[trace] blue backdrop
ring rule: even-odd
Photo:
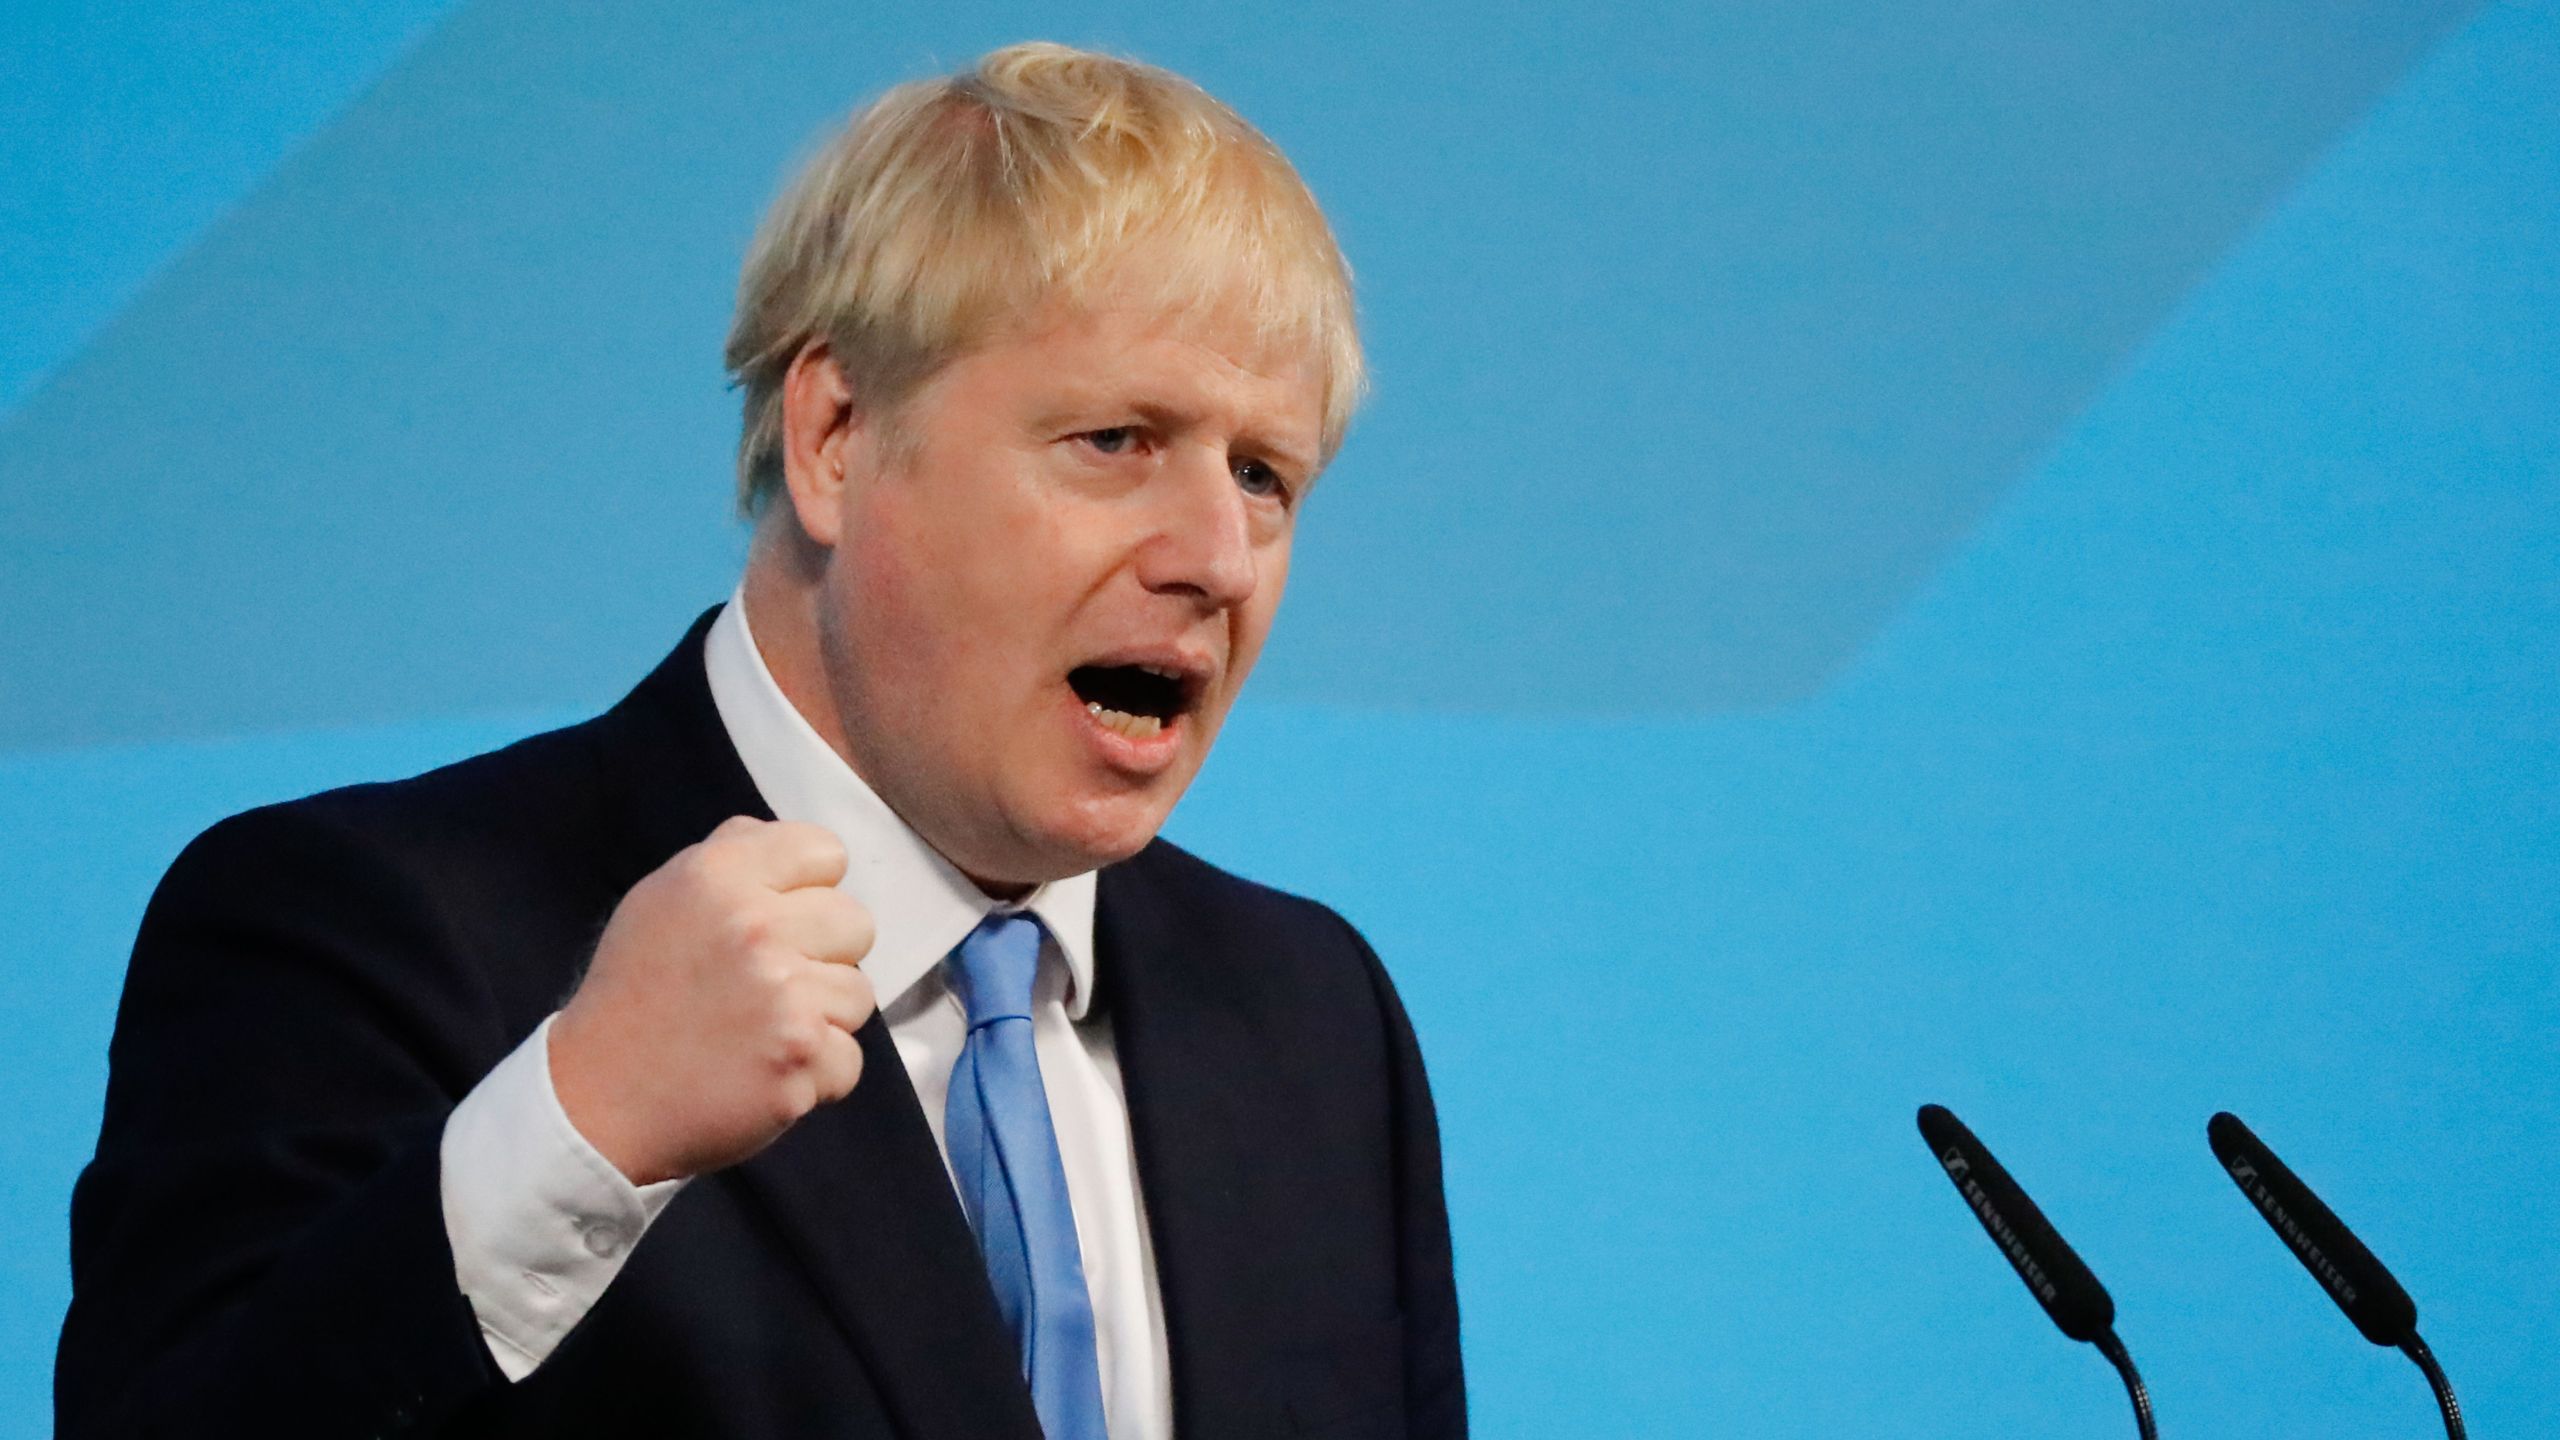
[[[2130,1423],[2105,1363],[2053,1333],[1961,1209],[1911,1129],[1917,1103],[1942,1100],[1981,1130],[2109,1284],[2171,1434],[2420,1435],[2435,1422],[2416,1372],[2358,1339],[2240,1201],[2202,1142],[2213,1109],[2245,1115],[2402,1274],[2482,1436],[2560,1430],[2560,499],[2560,4],[2353,3],[1473,5],[700,5],[523,0],[42,4],[0,10],[0,977],[13,1122],[0,1133],[0,1432],[44,1428],[51,1339],[67,1297],[64,1201],[94,1137],[111,1012],[141,901],[184,839],[225,812],[327,785],[414,771],[608,704],[734,576],[743,536],[726,515],[735,414],[716,362],[737,260],[760,207],[817,129],[878,87],[1034,34],[1120,50],[1190,72],[1275,134],[1330,206],[1358,270],[1380,391],[1305,519],[1296,587],[1256,684],[1172,833],[1236,869],[1331,900],[1369,930],[1407,993],[1441,1094],[1476,1413],[1485,1436],[2123,1434]]]

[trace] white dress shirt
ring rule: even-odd
[[[966,1013],[942,974],[941,962],[991,910],[1028,908],[1046,928],[1033,1002],[1034,1045],[1055,1126],[1093,1311],[1107,1429],[1114,1440],[1163,1440],[1171,1434],[1170,1374],[1163,1315],[1112,1032],[1106,1018],[1091,1014],[1095,877],[1092,872],[1047,884],[1012,906],[989,899],[903,823],[808,724],[777,687],[752,637],[741,591],[714,622],[704,647],[710,690],[729,738],[776,818],[820,824],[841,838],[850,859],[841,887],[872,912],[877,938],[862,965],[947,1168],[944,1111],[950,1073],[966,1037]],[[549,1074],[546,1021],[458,1105],[442,1136],[442,1201],[459,1280],[497,1364],[513,1380],[533,1372],[596,1302],[684,1180],[634,1187],[577,1132],[560,1105]]]

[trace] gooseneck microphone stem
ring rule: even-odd
[[[2109,1330],[2094,1341],[2099,1355],[2105,1355],[2120,1376],[2125,1376],[2125,1394],[2132,1396],[2132,1420],[2143,1434],[2143,1440],[2161,1440],[2161,1434],[2150,1422],[2150,1386],[2143,1385],[2143,1372],[2132,1366],[2132,1355],[2125,1350],[2125,1343],[2115,1337],[2115,1330]]]
[[[2466,1440],[2466,1432],[2457,1400],[2447,1378],[2422,1338],[2412,1331],[2399,1347],[2416,1363],[2430,1384],[2443,1416],[2449,1440]]]
[[[2157,1433],[2147,1389],[2128,1351],[2113,1330],[2109,1329],[2093,1342],[2118,1371],[2126,1387],[2135,1411],[2140,1440],[2157,1440]]]

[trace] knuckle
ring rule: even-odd
[[[683,874],[684,858],[681,854],[659,869],[645,876],[633,885],[617,908],[617,912],[655,909],[668,900],[679,900],[685,888]]]
[[[723,921],[724,938],[732,948],[742,952],[760,952],[771,948],[775,926],[773,916],[758,907],[741,907],[727,912]]]
[[[779,981],[774,996],[775,1025],[785,1029],[807,1029],[813,1032],[821,1025],[826,1007],[824,993],[804,962]]]
[[[820,1055],[818,1037],[804,1024],[793,1023],[782,1026],[775,1036],[772,1048],[775,1072],[788,1076],[807,1069]]]
[[[778,962],[759,967],[760,977],[768,982],[758,999],[762,1007],[762,1022],[767,1033],[776,1040],[796,1039],[805,1035],[807,1006],[803,998],[804,981],[799,975],[789,972]]]
[[[774,946],[757,946],[743,950],[743,963],[738,966],[738,973],[753,993],[777,996],[786,989],[792,978],[793,968],[792,957]]]
[[[719,886],[723,872],[723,861],[719,849],[709,841],[681,852],[668,863],[661,873],[684,894],[701,895],[715,891]]]

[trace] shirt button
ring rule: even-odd
[[[618,1254],[626,1242],[626,1238],[618,1227],[608,1223],[599,1223],[586,1228],[583,1235],[585,1246],[591,1255],[601,1259],[610,1258]]]

